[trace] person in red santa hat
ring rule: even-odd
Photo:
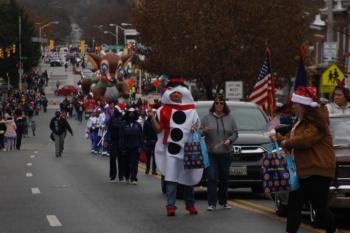
[[[277,135],[277,138],[284,150],[289,152],[289,154],[295,158],[297,173],[299,177],[300,188],[289,193],[288,208],[288,214],[286,232],[291,233],[297,232],[301,221],[301,212],[304,201],[310,201],[316,213],[317,219],[321,226],[326,229],[327,233],[332,233],[336,232],[335,220],[333,215],[328,208],[328,195],[331,182],[335,175],[336,164],[335,153],[333,148],[332,139],[328,123],[328,113],[327,108],[323,105],[319,106],[317,102],[317,93],[315,87],[299,87],[292,96],[293,108],[295,114],[297,118],[289,135],[285,136]]]
[[[167,216],[175,216],[176,206],[175,204],[176,200],[177,185],[180,184],[184,186],[184,199],[187,211],[192,215],[199,214],[195,207],[194,190],[193,186],[199,183],[202,177],[203,169],[184,169],[184,145],[192,131],[192,132],[198,129],[200,123],[198,115],[196,111],[193,98],[189,90],[184,84],[184,79],[177,77],[171,77],[168,82],[167,89],[164,93],[161,100],[162,105],[157,111],[157,113],[151,112],[150,115],[153,126],[157,133],[158,138],[155,149],[155,156],[157,167],[163,176],[165,180],[166,196],[167,202],[166,206]]]

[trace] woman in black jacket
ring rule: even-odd
[[[152,125],[150,114],[151,111],[157,111],[152,109],[147,112],[148,116],[145,122],[144,123],[143,129],[144,145],[143,144],[147,159],[146,165],[146,169],[145,173],[148,175],[149,174],[151,161],[152,159],[152,174],[154,175],[158,174],[156,172],[156,165],[154,157],[154,152],[155,146],[157,139],[157,134]]]
[[[24,129],[24,124],[25,126],[24,120],[22,115],[22,111],[19,109],[18,108],[15,112],[15,116],[16,130],[16,136],[17,134],[16,143],[16,149],[20,151],[21,145]]]
[[[125,118],[126,122],[123,125],[120,131],[120,135],[119,140],[121,149],[124,153],[125,157],[125,176],[127,183],[130,177],[130,182],[135,185],[137,185],[138,162],[143,140],[142,139],[142,128],[141,124],[137,122],[138,116],[137,112],[134,108],[130,108],[126,113]]]
[[[4,135],[6,131],[6,125],[4,121],[3,122],[3,117],[1,111],[0,113],[0,149],[4,149]]]

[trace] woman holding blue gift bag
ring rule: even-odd
[[[233,149],[232,144],[238,137],[237,127],[234,119],[232,115],[230,115],[230,110],[226,103],[225,98],[221,95],[219,95],[214,98],[214,102],[207,115],[201,120],[201,124],[202,133],[205,137],[209,158],[210,165],[207,169],[208,181],[208,211],[212,211],[216,209],[217,200],[224,209],[230,209],[230,207],[227,203],[228,197],[228,187],[229,171],[231,162],[230,155]]]
[[[318,106],[316,88],[312,87],[299,87],[292,97],[293,107],[297,120],[288,136],[283,137],[277,134],[277,138],[285,150],[290,152],[294,157],[299,178],[300,189],[290,192],[288,203],[288,214],[286,232],[293,233],[297,232],[301,221],[301,213],[302,207],[305,201],[310,201],[316,212],[316,218],[322,227],[326,229],[327,233],[332,233],[336,232],[335,220],[333,214],[329,211],[327,202],[329,189],[331,182],[335,175],[336,164],[335,153],[333,148],[332,139],[328,124],[328,112],[325,106]]]

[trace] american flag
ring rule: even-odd
[[[255,103],[261,107],[264,111],[270,115],[272,114],[272,110],[274,109],[276,104],[275,89],[272,78],[271,73],[269,58],[269,54],[267,54],[266,58],[263,64],[259,74],[257,78],[256,83],[252,92],[249,98],[250,101]]]

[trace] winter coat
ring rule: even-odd
[[[328,105],[327,103],[327,107],[329,114],[350,114],[350,103],[347,103],[345,108],[344,109],[337,105],[338,104],[333,103],[329,103]]]
[[[121,129],[119,135],[119,144],[121,149],[128,149],[139,148],[139,150],[142,146],[143,139],[142,138],[142,126],[136,121],[132,123],[126,122],[121,126]]]
[[[110,137],[112,143],[118,145],[119,145],[119,136],[121,132],[120,132],[122,127],[124,126],[125,122],[121,117],[119,114],[113,114],[107,124],[108,126],[109,137]]]
[[[16,126],[16,133],[19,134],[23,134],[24,130],[24,123],[25,125],[24,120],[22,117],[18,117],[20,118],[17,118],[15,122]]]
[[[224,141],[230,139],[231,143],[235,142],[238,136],[237,126],[233,117],[230,113],[219,117],[212,113],[207,114],[209,115],[204,116],[201,122],[201,128],[204,129],[208,127],[212,127],[212,130],[207,130],[203,131],[207,145],[209,153],[222,154],[230,153],[233,149],[231,145],[227,146],[223,145]]]
[[[295,128],[294,131],[285,137],[278,136],[279,141],[285,140],[285,147],[288,149],[293,149],[298,175],[302,177],[315,176],[334,177],[336,168],[336,159],[330,130],[328,127],[328,112],[325,106],[321,106],[319,110],[327,127],[326,134],[322,134],[316,126],[310,122],[303,120],[301,120]]]
[[[157,139],[157,134],[152,125],[151,118],[147,118],[145,122],[144,121],[143,130],[144,146],[147,147],[154,147],[156,143]]]
[[[73,134],[72,130],[67,120],[61,117],[54,117],[53,119],[52,117],[50,124],[50,128],[53,133],[57,135],[62,135],[60,134],[66,133],[67,129],[71,134]]]
[[[12,120],[6,120],[5,122],[6,126],[6,130],[5,135],[7,137],[16,137],[16,126],[15,121],[11,119]]]
[[[0,121],[0,135],[4,135],[6,131],[6,126],[5,121]]]

